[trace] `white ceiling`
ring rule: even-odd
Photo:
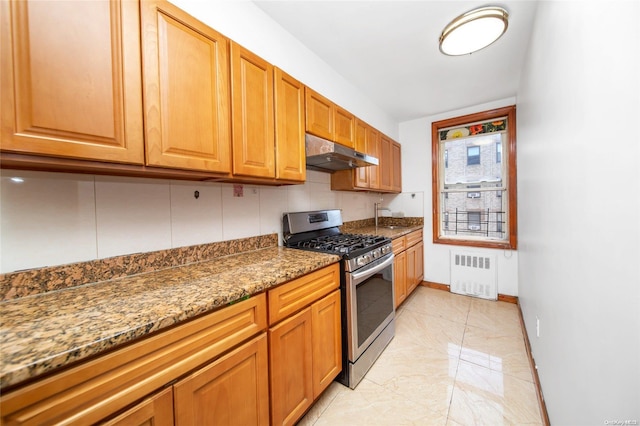
[[[375,103],[399,122],[515,96],[536,9],[536,1],[508,0],[493,4],[505,8],[509,14],[509,26],[505,35],[492,45],[471,55],[451,57],[440,54],[438,47],[438,39],[443,28],[456,16],[487,3],[476,1],[372,1],[254,0],[255,4],[371,99]]]

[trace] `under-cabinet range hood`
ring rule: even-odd
[[[305,140],[306,150],[306,167],[309,169],[332,173],[339,170],[347,170],[359,167],[374,166],[379,164],[378,159],[350,148],[310,134],[306,134]]]

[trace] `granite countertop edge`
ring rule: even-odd
[[[411,233],[415,231],[423,229],[425,227],[422,225],[414,225],[412,226],[403,226],[391,228],[382,226],[377,227],[375,226],[366,226],[350,229],[348,232],[356,234],[375,235],[382,236],[393,239],[399,238]]]
[[[109,350],[157,331],[218,309],[238,300],[251,296],[339,261],[339,256],[279,247],[272,247],[223,257],[203,262],[55,291],[8,301],[0,302],[0,388],[7,388]]]

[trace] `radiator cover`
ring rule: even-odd
[[[495,255],[480,255],[476,253],[454,250],[450,250],[450,258],[451,280],[450,291],[454,293],[492,300],[497,300],[497,268]]]

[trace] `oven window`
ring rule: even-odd
[[[362,345],[375,331],[392,312],[394,308],[393,291],[393,268],[389,267],[380,273],[372,276],[360,284],[356,286],[357,308],[357,325],[358,347]]]

